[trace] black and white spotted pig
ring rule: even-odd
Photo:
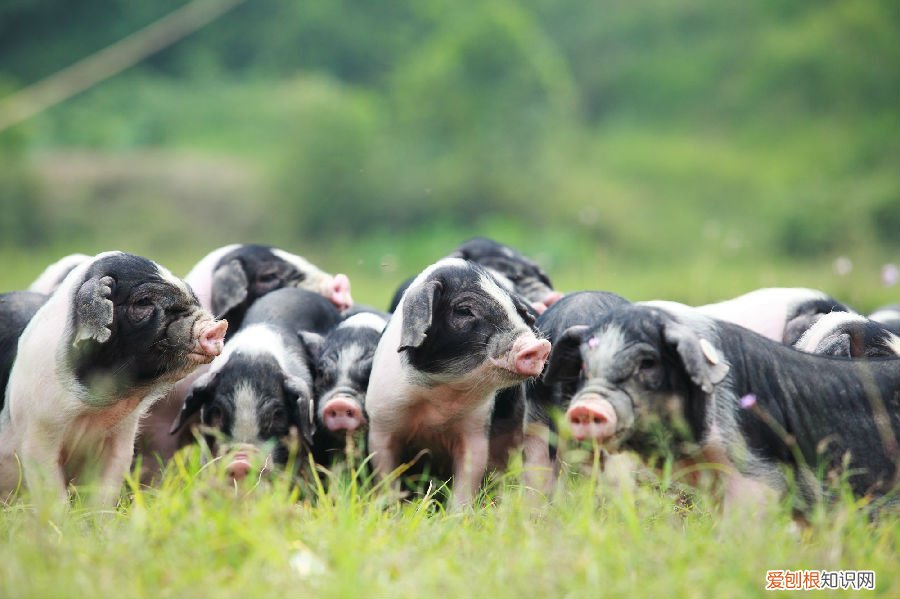
[[[900,355],[900,337],[878,322],[857,314],[846,312],[834,312],[821,316],[793,346],[797,349],[811,353],[852,358],[861,358],[892,357]]]
[[[18,340],[31,318],[46,301],[48,297],[46,294],[28,291],[15,291],[0,295],[0,410],[4,406],[5,391],[17,351]]]
[[[573,437],[578,441],[591,438],[596,434],[590,404],[579,402],[572,403],[572,398],[577,390],[577,381],[563,381],[550,384],[538,379],[527,385],[528,410],[527,431],[524,443],[526,474],[526,484],[548,492],[552,485],[556,466],[550,442],[550,437],[555,428],[551,415],[552,410],[559,410],[564,413]],[[584,291],[568,294],[562,298],[537,318],[536,327],[553,345],[572,326],[593,324],[604,314],[614,307],[629,304],[628,300],[614,293],[599,291]],[[542,469],[550,475],[544,475],[534,469]]]
[[[522,296],[530,302],[533,309],[540,314],[564,295],[555,291],[549,278],[539,265],[510,247],[487,238],[477,237],[463,243],[446,257],[459,258],[477,263],[491,272],[505,288]],[[394,312],[406,288],[412,283],[413,277],[403,282],[393,296],[390,307],[390,312]]]
[[[346,310],[353,305],[349,280],[344,274],[332,275],[324,272],[303,258],[280,249],[262,245],[234,244],[213,251],[194,266],[185,278],[197,294],[201,304],[219,317],[228,319],[234,333],[240,328],[245,313],[255,300],[274,290],[286,287],[296,287],[318,293],[328,299],[340,310]]]
[[[223,352],[193,384],[177,420],[171,425],[171,433],[177,433],[197,412],[208,434],[206,438],[217,455],[226,461],[225,473],[234,480],[244,480],[249,473],[270,471],[274,465],[284,466],[288,462],[292,429],[296,430],[306,452],[312,447],[314,430],[313,383],[310,355],[301,338],[302,332],[311,330],[326,333],[341,320],[337,309],[320,295],[300,289],[287,288],[272,292],[261,298],[248,310],[242,327],[226,344]]]
[[[131,461],[138,421],[151,403],[164,395],[174,383],[220,353],[227,324],[203,310],[187,284],[150,260],[121,252],[101,253],[72,270],[52,296],[39,308],[22,332],[6,391],[6,402],[0,415],[0,493],[6,494],[18,487],[20,466],[30,492],[66,499],[69,482],[83,483],[92,474],[99,475],[99,501],[114,504]]]
[[[376,473],[383,478],[422,449],[429,449],[436,461],[444,457],[453,475],[453,504],[460,507],[471,502],[486,471],[490,452],[490,421],[497,391],[541,374],[551,343],[537,337],[532,309],[517,295],[507,290],[483,267],[461,259],[444,259],[425,269],[408,288],[384,332],[376,350],[366,400],[369,423],[369,445]]]
[[[660,442],[665,439],[664,450],[677,454],[696,452],[706,461],[720,464],[729,473],[725,501],[744,501],[772,489],[783,492],[789,488],[784,468],[792,470],[803,500],[815,501],[823,491],[814,473],[820,466],[828,473],[840,471],[846,460],[848,482],[856,494],[880,495],[897,489],[900,426],[900,359],[851,360],[804,353],[727,322],[713,320],[693,310],[634,305],[613,309],[591,327],[572,327],[559,339],[549,360],[545,379],[549,382],[585,379],[574,400],[584,399],[605,405],[607,442],[627,446],[646,454],[660,450]]]

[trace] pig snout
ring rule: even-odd
[[[190,357],[196,361],[205,364],[210,362],[221,353],[224,345],[224,339],[228,324],[226,320],[217,320],[207,319],[198,321],[194,326],[194,346]]]
[[[550,353],[551,345],[548,340],[532,338],[521,338],[514,343],[512,348],[506,356],[500,359],[489,358],[494,365],[525,377],[537,376],[541,374],[546,360]]]
[[[231,479],[237,482],[244,480],[252,469],[251,458],[258,453],[258,449],[252,446],[246,446],[239,449],[229,456],[231,460],[225,468],[225,474]]]
[[[361,407],[357,401],[350,397],[345,395],[338,395],[329,400],[323,407],[323,422],[326,428],[333,433],[344,431],[351,433],[355,431],[367,423]]]
[[[568,423],[573,437],[579,441],[590,439],[602,442],[614,436],[617,423],[617,415],[611,403],[595,394],[591,394],[573,401],[566,413],[566,419]]]
[[[353,300],[351,294],[351,287],[349,279],[345,274],[338,274],[333,277],[327,292],[327,296],[338,309],[342,311],[349,309],[353,306]]]
[[[536,339],[525,342],[512,350],[515,352],[514,365],[515,372],[524,376],[537,376],[541,374],[546,360],[550,353],[551,345],[549,341],[542,339]]]

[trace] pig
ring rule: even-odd
[[[582,381],[573,402],[581,401],[590,407],[598,433],[612,448],[630,447],[645,456],[659,454],[700,456],[726,470],[725,506],[787,492],[790,478],[797,481],[802,510],[821,499],[824,490],[814,473],[819,468],[832,475],[845,469],[851,490],[857,495],[879,496],[896,489],[900,411],[900,359],[852,360],[804,353],[728,322],[714,320],[693,309],[632,305],[612,309],[591,326],[569,328],[555,343],[544,377],[546,383]]]
[[[349,279],[343,274],[331,275],[322,271],[303,258],[280,249],[262,245],[234,244],[213,251],[196,264],[185,278],[198,295],[202,305],[221,318],[227,318],[234,332],[240,329],[244,314],[256,299],[274,290],[284,287],[297,287],[318,293],[329,299],[339,310],[347,310],[353,305]]]
[[[428,267],[413,280],[388,323],[377,346],[365,402],[369,418],[369,446],[376,475],[383,478],[421,449],[430,449],[437,465],[442,458],[449,465],[453,476],[452,505],[459,508],[471,503],[487,469],[490,451],[489,425],[497,391],[541,374],[551,343],[538,337],[534,324],[535,314],[524,300],[502,286],[491,273],[476,263],[449,257]]]
[[[202,306],[230,322],[230,330],[235,332],[240,329],[246,313],[257,299],[282,288],[300,288],[315,292],[326,298],[339,310],[349,309],[353,304],[349,281],[344,274],[332,275],[323,272],[303,258],[270,246],[234,244],[217,249],[206,256],[192,268],[185,280],[195,290]],[[170,423],[178,416],[187,393],[196,378],[202,375],[205,370],[199,369],[192,378],[179,383],[172,392],[152,407],[139,436],[138,451],[143,465],[142,482],[149,483],[159,478],[162,465],[170,459],[178,449],[190,443],[193,438],[190,427],[185,427],[182,435],[174,436],[169,434]]]
[[[30,291],[47,295],[52,294],[73,268],[92,258],[86,254],[76,253],[65,256],[47,267],[39,276],[36,280],[31,283],[27,290]]]
[[[310,354],[300,333],[311,330],[326,333],[341,320],[337,309],[327,300],[316,293],[294,288],[285,288],[270,293],[256,301],[247,312],[241,329],[227,341],[224,351],[192,385],[177,418],[171,425],[170,434],[177,434],[197,413],[207,433],[207,442],[217,456],[225,461],[224,473],[234,481],[244,481],[250,472],[266,473],[289,462],[293,429],[305,452],[297,455],[299,464],[313,445],[315,429],[313,382]]]
[[[6,401],[0,416],[0,493],[8,494],[19,486],[19,467],[23,469],[26,486],[36,496],[56,496],[65,502],[69,482],[82,484],[93,475],[98,476],[96,500],[103,505],[115,504],[132,458],[134,441],[140,417],[154,401],[165,395],[176,382],[221,352],[227,322],[215,320],[200,304],[188,285],[151,260],[122,252],[106,252],[89,259],[72,270],[51,297],[36,311],[21,334],[6,391]]]
[[[892,304],[880,308],[868,316],[870,319],[880,323],[895,335],[900,335],[900,304]]]
[[[776,341],[789,345],[794,345],[802,335],[821,315],[836,311],[853,312],[850,308],[819,290],[803,288],[765,288],[752,291],[732,299],[712,304],[698,306],[697,310],[708,316],[743,326]]]
[[[540,314],[564,295],[554,290],[551,281],[544,271],[534,262],[508,246],[484,237],[476,237],[459,245],[448,257],[473,261],[488,269],[507,290],[517,293],[528,300],[536,313]],[[415,277],[411,277],[402,283],[393,296],[389,311],[394,312],[403,294]]]
[[[18,340],[31,318],[46,301],[48,296],[46,294],[28,291],[17,291],[0,294],[0,410],[4,407],[5,391],[17,350]]]
[[[524,442],[526,484],[548,493],[552,487],[558,467],[550,443],[550,435],[555,432],[555,425],[550,415],[555,408],[563,411],[573,437],[579,441],[591,438],[593,431],[589,415],[579,403],[570,406],[572,397],[578,389],[574,382],[547,384],[540,378],[527,386],[527,430]],[[567,294],[537,318],[536,327],[552,344],[568,329],[575,325],[591,325],[612,308],[629,304],[628,300],[616,294],[602,291],[584,291]]]
[[[373,312],[360,312],[346,319],[325,337],[314,335],[303,335],[315,358],[316,438],[314,443],[317,463],[330,464],[345,451],[347,435],[367,431],[367,419],[365,409],[365,396],[371,372],[374,353],[387,321],[385,317]]]
[[[811,353],[856,358],[894,357],[900,354],[900,338],[881,324],[857,314],[845,312],[834,312],[822,316],[812,325],[794,345],[797,349]]]

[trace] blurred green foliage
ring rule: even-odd
[[[1,245],[11,249],[28,243],[57,251],[122,247],[153,255],[195,256],[233,240],[260,240],[362,263],[364,250],[393,242],[397,270],[415,269],[472,233],[527,232],[504,239],[561,265],[599,254],[610,269],[621,261],[665,270],[680,264],[828,263],[840,253],[873,263],[900,249],[900,29],[900,4],[890,0],[723,2],[711,0],[662,1],[490,0],[463,8],[445,0],[303,2],[252,0],[142,64],[0,135]],[[184,0],[138,3],[119,0],[9,2],[0,8],[0,76],[18,86],[31,83],[165,15]],[[433,256],[404,240],[453,239]]]

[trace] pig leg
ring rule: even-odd
[[[555,480],[555,474],[550,455],[549,441],[550,437],[550,431],[548,427],[532,422],[527,430],[523,444],[524,452],[524,472],[523,477],[525,485],[530,489],[539,491],[546,495],[551,494]]]
[[[375,472],[380,480],[387,478],[399,465],[395,436],[390,433],[379,432],[371,428],[369,435],[369,450],[372,455],[372,462]]]
[[[470,505],[480,487],[487,467],[489,448],[489,440],[483,431],[465,434],[451,452],[453,463],[453,484],[452,505],[454,509],[460,509]]]
[[[63,473],[61,465],[61,448],[56,436],[30,427],[24,434],[19,456],[21,460],[26,484],[30,494],[36,500],[41,497],[55,496],[60,504],[68,504],[67,482]]]
[[[98,500],[99,505],[115,507],[117,505],[122,485],[131,465],[134,451],[134,441],[137,431],[138,421],[136,417],[133,423],[124,426],[124,430],[117,431],[107,442],[101,461]]]

